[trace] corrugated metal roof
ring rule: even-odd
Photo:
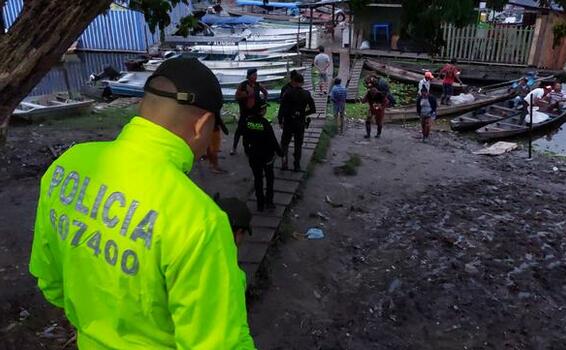
[[[114,7],[105,14],[97,16],[94,20],[81,35],[79,38],[79,48],[90,50],[129,51],[134,51],[139,52],[146,51],[148,47],[158,42],[159,38],[159,33],[152,35],[148,28],[143,14],[139,12],[120,7]],[[15,22],[21,11],[23,6],[23,0],[8,0],[5,5],[3,13],[7,29]],[[187,5],[180,3],[170,12],[171,24],[167,29],[173,29],[181,19],[190,13],[190,8],[191,4]]]

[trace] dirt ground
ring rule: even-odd
[[[268,279],[249,311],[250,323],[259,349],[566,349],[566,283],[563,277],[566,271],[566,241],[564,230],[566,208],[563,161],[541,157],[527,162],[525,150],[497,158],[477,157],[470,152],[482,146],[449,133],[436,133],[429,145],[416,140],[417,129],[387,126],[381,139],[367,142],[360,137],[364,133],[360,126],[349,129],[346,135],[334,138],[325,163],[317,166],[293,208],[286,231],[268,257]],[[362,162],[355,177],[336,176],[333,169],[349,158],[349,154],[358,154]],[[299,237],[311,227],[322,228],[327,236],[321,240],[304,240]]]
[[[524,150],[496,158],[484,158],[470,153],[481,145],[445,132],[436,132],[428,145],[418,141],[416,128],[388,124],[381,139],[363,140],[362,124],[350,123],[346,135],[333,137],[326,161],[316,166],[291,210],[279,240],[266,259],[266,275],[258,284],[249,303],[250,326],[259,349],[563,349],[566,342],[566,304],[564,216],[566,211],[564,175],[566,164],[558,159],[540,156],[526,162]],[[57,152],[74,142],[113,139],[133,111],[129,109],[116,114],[101,114],[74,122],[64,121],[12,128],[6,150],[0,156],[0,276],[0,349],[61,349],[72,335],[62,313],[44,302],[27,270],[40,175],[53,159],[49,146]],[[221,165],[230,172],[222,175],[211,175],[205,162],[196,166],[190,176],[210,193],[217,192],[245,198],[251,191],[251,174],[242,155],[228,156],[230,138],[224,140]],[[336,176],[333,171],[352,155],[358,154],[362,162],[356,176]],[[299,237],[310,227],[321,227],[327,236],[321,240],[304,240]]]

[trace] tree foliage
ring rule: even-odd
[[[401,33],[403,37],[412,39],[415,42],[424,45],[426,50],[432,53],[437,52],[439,48],[444,45],[441,26],[442,23],[452,23],[461,27],[473,22],[476,18],[477,14],[474,10],[476,5],[474,0],[403,0],[402,25]]]
[[[476,0],[402,0],[403,9],[402,18],[402,35],[406,38],[410,38],[415,42],[424,46],[432,54],[438,52],[445,44],[441,27],[441,23],[450,23],[460,27],[465,26],[477,20],[478,13],[476,9],[480,1]],[[506,0],[487,0],[487,8],[500,11],[509,2]],[[561,6],[566,10],[566,0],[539,0],[538,3],[542,8],[550,8],[553,3]]]
[[[18,105],[60,59],[65,52],[87,27],[95,17],[109,10],[112,0],[24,0],[22,10],[17,19],[5,33],[2,29],[3,22],[0,23],[0,148],[5,141],[10,117],[13,111]],[[119,5],[143,12],[150,28],[154,33],[158,27],[164,34],[164,29],[171,24],[169,13],[175,6],[181,3],[188,4],[189,0],[114,0]],[[188,33],[188,28],[192,27],[196,22],[192,16],[186,16],[178,27],[181,33]],[[2,11],[6,0],[0,0],[0,11]]]
[[[161,32],[172,23],[169,14],[175,6],[181,3],[189,5],[189,0],[131,0],[129,4],[130,8],[144,13],[144,16],[151,32],[154,33],[158,27]],[[179,35],[187,36],[192,28],[196,25],[197,21],[191,14],[182,18],[177,26]]]

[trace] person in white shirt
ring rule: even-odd
[[[546,86],[543,88],[537,88],[533,90],[524,98],[523,103],[525,107],[525,114],[524,121],[527,123],[531,123],[536,124],[548,119],[548,115],[546,113],[549,103],[545,99],[552,89],[552,86]],[[531,96],[532,98],[532,107],[531,104]]]
[[[426,71],[424,75],[424,78],[419,82],[418,89],[418,96],[421,96],[421,90],[422,92],[424,87],[427,91],[428,92],[430,92],[430,85],[431,85],[430,81],[434,79],[432,72],[428,71]]]
[[[548,95],[552,89],[552,87],[550,86],[546,86],[543,88],[537,88],[528,93],[525,97],[524,100],[525,103],[527,108],[530,107],[531,100],[531,96],[532,96],[533,106],[544,107],[547,103],[542,99]]]
[[[331,65],[331,60],[328,55],[324,53],[324,49],[323,45],[318,47],[319,52],[314,59],[314,65],[319,72],[320,76],[319,84],[319,88],[320,94],[323,94],[323,87],[327,84],[328,80],[328,72]]]

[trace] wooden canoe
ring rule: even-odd
[[[422,74],[400,68],[373,60],[366,60],[365,64],[368,69],[374,71],[379,74],[383,76],[389,77],[395,80],[407,83],[417,84],[423,79],[424,75]],[[443,83],[442,80],[436,79],[431,81],[431,87],[438,90],[442,90]],[[468,86],[464,84],[456,83],[452,86],[454,86],[454,91],[458,93],[464,91]]]
[[[522,109],[509,108],[509,101],[512,105],[512,100],[497,103],[475,111],[469,112],[450,120],[450,126],[452,130],[461,132],[475,130],[485,125],[511,117],[521,115]]]
[[[530,128],[529,123],[524,121],[523,115],[518,115],[489,124],[477,130],[476,129],[476,134],[481,141],[495,140],[521,136],[529,133]],[[533,133],[542,131],[553,127],[557,127],[566,121],[566,110],[560,114],[546,113],[549,117],[549,119],[532,125],[532,131]]]
[[[475,99],[471,102],[457,105],[438,105],[437,112],[437,117],[446,117],[466,113],[511,98],[512,94],[509,90],[513,83],[517,82],[519,80],[514,80],[495,85],[491,87],[485,87],[477,92],[471,92]],[[385,119],[389,121],[403,121],[418,120],[419,118],[416,112],[416,105],[408,106],[387,109],[385,113]],[[538,78],[536,83],[554,78],[552,76]]]

